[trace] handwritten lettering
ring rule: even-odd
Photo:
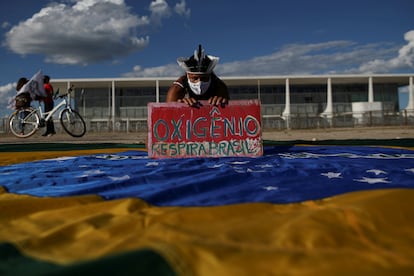
[[[219,157],[224,156],[243,156],[256,154],[260,149],[261,143],[261,139],[248,139],[244,140],[235,140],[215,142],[185,142],[171,143],[157,142],[152,145],[152,151],[155,156],[159,157],[163,156],[180,157],[215,156]]]
[[[245,132],[249,137],[254,137],[260,134],[261,128],[260,123],[254,116],[247,115],[246,117],[237,119],[234,117],[228,118],[214,117],[209,120],[205,117],[200,117],[192,121],[187,119],[183,125],[182,118],[178,119],[164,120],[166,119],[159,119],[154,123],[153,134],[157,141],[162,141],[169,140],[179,142],[184,141],[183,136],[188,140],[194,137],[202,139],[225,137],[232,137],[236,136],[243,137]]]
[[[178,158],[185,157],[258,156],[263,154],[261,121],[260,108],[260,102],[257,100],[234,100],[224,107],[212,106],[207,103],[203,103],[199,108],[195,109],[179,103],[148,103],[148,110],[149,117],[148,124],[148,152],[150,157],[159,158],[165,158],[174,157]]]

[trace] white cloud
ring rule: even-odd
[[[390,43],[385,43],[367,44],[363,45],[350,41],[332,41],[310,44],[290,44],[268,55],[256,57],[249,59],[217,64],[216,72],[222,76],[247,75],[278,75],[319,74],[368,73],[392,73],[410,71],[414,70],[414,31],[410,31],[405,34],[405,39],[408,43],[402,46],[400,46]],[[164,66],[135,70],[127,75],[141,77],[154,76],[175,76],[174,74],[181,74],[178,70],[178,65],[169,64]],[[176,72],[172,69],[177,66]],[[211,53],[216,54],[220,56],[220,53]]]
[[[1,28],[4,29],[8,28],[12,25],[8,22],[6,21],[1,24]]]
[[[369,62],[377,57],[389,57],[397,50],[393,45],[385,44],[374,44],[360,45],[350,41],[332,41],[323,43],[307,44],[294,44],[288,45],[277,51],[269,55],[254,58],[249,60],[226,63],[217,68],[217,71],[224,75],[268,75],[313,74],[322,74],[361,73],[365,73],[360,66],[365,63]]]
[[[15,87],[16,85],[16,83],[9,83],[2,86],[0,86],[0,105],[2,108],[0,109],[1,113],[0,116],[3,116],[9,113],[10,110],[5,109],[4,107],[8,106],[11,100],[12,100],[16,93]]]
[[[36,54],[44,55],[46,62],[61,64],[80,64],[84,65],[97,62],[115,59],[146,48],[149,44],[149,37],[148,32],[150,24],[160,24],[161,20],[171,15],[171,10],[165,0],[155,0],[151,2],[149,8],[151,14],[140,16],[132,13],[130,8],[121,0],[73,0],[60,3],[54,2],[45,7],[28,19],[12,27],[6,34],[5,45],[14,52],[21,55]],[[136,36],[139,32],[142,36]]]
[[[180,3],[176,3],[175,8],[174,6],[174,11],[179,15],[187,17],[187,18],[190,17],[191,11],[189,8],[188,10],[186,6],[186,2],[185,0],[181,0],[181,2]]]
[[[395,70],[408,69],[414,69],[414,30],[412,30],[404,34],[404,38],[407,42],[407,44],[400,48],[398,52],[398,56],[390,59],[381,59],[381,58],[373,60],[363,64],[359,67],[359,71],[362,72],[373,73],[371,72],[382,73],[387,72]]]
[[[74,10],[85,11],[85,10],[87,11],[96,4],[99,3],[113,3],[119,5],[124,5],[124,0],[75,0],[73,1],[77,3],[73,6]]]
[[[14,90],[16,84],[14,83],[11,83],[1,86],[0,87],[0,99],[4,98],[2,97],[1,96],[4,96],[4,93],[6,93],[12,90]]]
[[[168,4],[165,0],[155,0],[150,3],[149,9],[151,12],[151,19],[154,23],[158,25],[161,24],[161,20],[164,18],[170,17],[171,15],[171,10]]]
[[[167,65],[162,66],[147,68],[143,69],[142,67],[138,65],[134,67],[132,72],[129,72],[122,75],[124,77],[155,77],[176,76],[183,73],[181,69],[179,68],[177,64],[169,64]]]

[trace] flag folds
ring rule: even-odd
[[[337,274],[412,273],[414,269],[414,214],[411,210],[414,206],[414,151],[406,147],[319,145],[292,145],[265,146],[263,157],[250,158],[242,157],[173,159],[156,160],[148,158],[145,151],[132,148],[110,148],[70,151],[4,152],[0,154],[0,184],[3,188],[0,194],[0,253],[21,264],[29,263],[42,273],[60,273],[72,268],[82,272],[89,271],[91,264],[104,260],[113,269],[122,271],[118,264],[122,263],[125,271],[146,270],[145,275],[190,275]],[[0,261],[0,270],[17,273],[6,261]],[[20,163],[17,157],[6,162],[6,156],[25,156]]]

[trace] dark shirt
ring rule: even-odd
[[[189,96],[190,98],[194,98],[196,100],[207,100],[215,96],[220,96],[224,98],[229,99],[228,90],[226,84],[213,73],[211,75],[211,82],[209,87],[205,93],[201,95],[197,95],[193,92],[189,86],[188,81],[187,75],[182,76],[176,81],[173,83],[179,86],[183,89],[185,94]]]

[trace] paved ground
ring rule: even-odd
[[[414,138],[414,126],[398,127],[371,127],[349,128],[316,129],[296,130],[291,130],[275,131],[267,130],[263,132],[263,139],[268,140],[282,141],[297,140],[330,140],[359,139],[393,139]],[[84,137],[80,138],[74,138],[64,133],[60,133],[50,137],[42,137],[41,131],[28,138],[17,138],[9,134],[0,134],[0,143],[46,143],[44,142],[63,143],[124,143],[128,144],[139,143],[144,143],[147,137],[147,133],[141,132],[128,133],[122,132],[86,133]]]

